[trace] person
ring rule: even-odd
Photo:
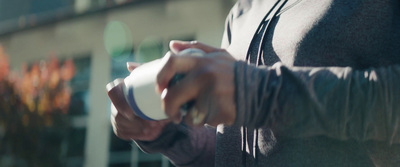
[[[239,0],[234,6],[228,16],[221,48],[214,48],[198,42],[171,41],[170,52],[164,58],[167,62],[157,78],[159,92],[167,87],[167,94],[163,97],[165,111],[170,119],[161,121],[149,121],[137,118],[126,103],[113,104],[111,120],[115,134],[122,139],[133,140],[144,152],[165,154],[176,166],[398,166],[400,160],[400,65],[400,1],[396,0],[267,0]],[[185,126],[178,123],[183,120],[178,107],[191,100],[195,100],[196,114],[184,117]],[[176,56],[177,52],[188,48],[198,48],[206,53],[202,56]],[[175,73],[186,73],[186,77],[179,83],[168,88],[168,82]],[[202,123],[194,124],[192,120],[198,116],[203,113]],[[133,69],[138,65],[130,64],[128,68]]]

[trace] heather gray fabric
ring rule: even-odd
[[[371,140],[384,141],[390,144],[400,143],[400,66],[393,66],[356,71],[349,68],[338,67],[304,68],[293,67],[289,69],[279,63],[271,67],[257,68],[244,62],[238,62],[236,70],[237,82],[237,90],[250,90],[248,91],[238,91],[236,102],[243,104],[238,107],[236,124],[248,127],[269,127],[276,134],[297,138],[309,137],[322,135],[341,140],[354,139],[358,141],[366,141]],[[249,87],[255,87],[256,89],[245,89]],[[244,80],[241,78],[249,78]],[[261,94],[259,90],[263,90]]]
[[[242,61],[236,62],[235,73],[237,116],[236,125],[231,127],[220,125],[216,129],[209,127],[190,129],[177,125],[168,125],[159,139],[152,142],[137,142],[142,149],[148,152],[160,152],[169,157],[177,166],[363,166],[400,166],[400,86],[400,59],[400,1],[396,0],[289,0],[273,22],[266,36],[268,42],[264,45],[263,62],[266,66],[257,66],[249,65]],[[272,0],[240,0],[232,9],[227,19],[222,47],[226,48],[237,59],[244,60],[248,50],[256,50],[257,46],[248,46],[261,20],[276,1]]]
[[[180,166],[214,166],[215,156],[215,151],[216,135],[215,128],[207,126],[202,127],[204,128],[191,129],[180,125],[170,124],[165,127],[163,132],[159,138],[152,142],[136,141],[137,145],[145,152],[152,153],[161,153],[170,158],[175,165]]]

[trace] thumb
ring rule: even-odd
[[[202,43],[201,42],[193,41],[184,41],[172,40],[171,42],[170,40],[169,46],[171,51],[176,54],[181,51],[190,48],[196,48],[202,50],[206,53],[216,52],[217,51],[221,51],[221,49],[220,48],[216,48]]]
[[[131,62],[127,62],[126,64],[127,66],[127,70],[128,68],[129,72],[131,72],[137,67],[141,65],[139,63]]]

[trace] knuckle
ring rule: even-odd
[[[197,61],[200,62],[201,62],[201,64],[207,65],[211,64],[214,60],[215,62],[215,58],[208,56],[204,57],[203,57],[199,60]]]
[[[223,54],[228,53],[226,49],[222,48],[218,48],[217,50],[216,48],[216,52],[222,55],[225,55]]]
[[[212,66],[208,65],[206,66],[204,66],[200,71],[200,73],[198,79],[204,82],[204,81],[209,82],[211,82],[215,80],[216,79],[216,75],[215,70]]]
[[[117,124],[122,121],[124,116],[122,114],[118,114],[113,117],[113,118],[116,124]]]

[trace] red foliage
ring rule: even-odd
[[[1,45],[0,48],[0,81],[6,78],[9,74],[9,61],[8,56],[4,51],[3,47]]]
[[[67,83],[73,78],[75,71],[75,66],[72,59],[68,59],[64,61],[62,66],[60,68],[60,63],[57,57],[53,53],[48,61],[42,61],[33,63],[30,68],[25,64],[22,65],[21,71],[22,75],[18,76],[10,77],[9,64],[8,57],[3,48],[0,45],[0,81],[2,80],[11,84],[16,91],[13,96],[19,97],[24,105],[32,112],[38,112],[41,116],[45,113],[50,113],[56,110],[59,110],[66,114],[70,101],[71,91]],[[10,79],[13,78],[13,83]]]
[[[13,157],[19,161],[24,161],[31,166],[58,166],[62,165],[61,155],[62,141],[66,139],[69,122],[67,113],[70,103],[71,93],[71,89],[68,84],[74,75],[75,67],[72,60],[66,60],[61,68],[58,58],[53,55],[49,60],[32,63],[31,66],[23,64],[19,75],[15,72],[9,70],[9,59],[3,48],[0,45],[0,162],[1,160],[1,154]],[[10,166],[20,166],[15,163]]]

